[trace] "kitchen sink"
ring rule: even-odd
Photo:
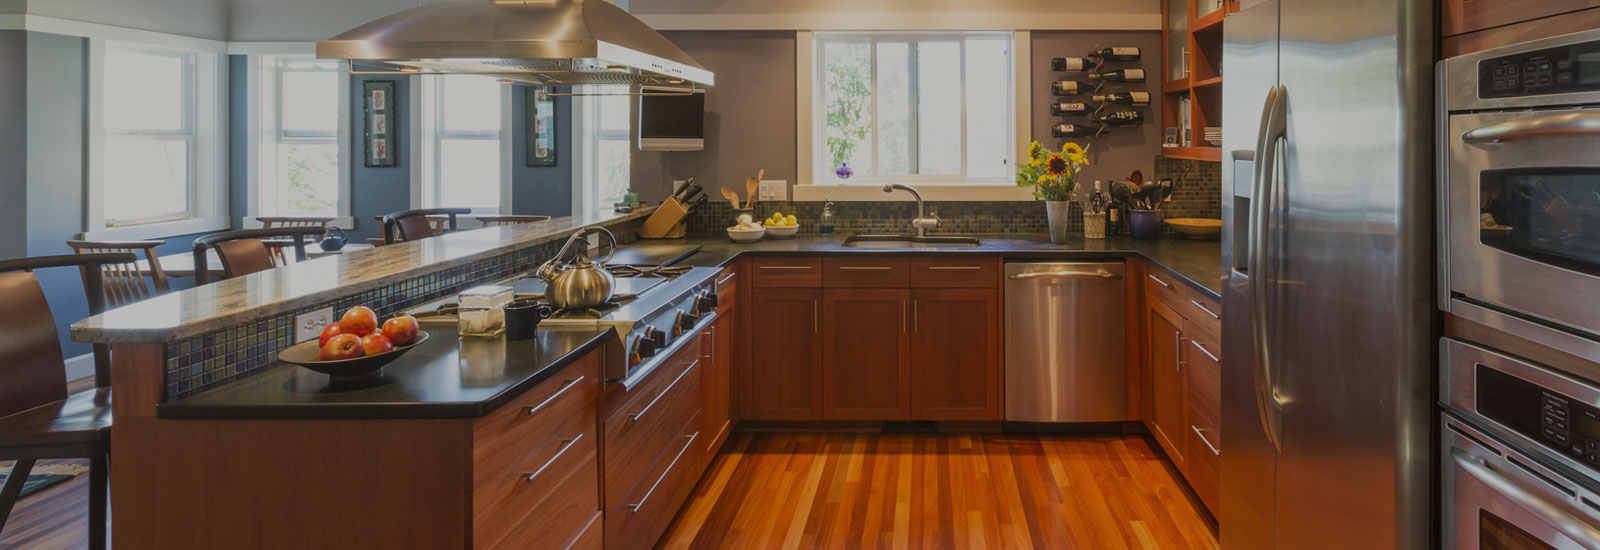
[[[951,236],[930,236],[920,237],[908,235],[853,235],[843,240],[840,246],[858,248],[968,248],[980,246],[980,241],[973,237]]]

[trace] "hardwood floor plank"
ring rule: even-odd
[[[1063,437],[1007,434],[955,435],[847,434],[840,435],[735,433],[728,451],[719,457],[661,543],[661,548],[724,549],[804,548],[809,549],[1216,549],[1216,533],[1173,467],[1140,436]]]

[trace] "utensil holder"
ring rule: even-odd
[[[1159,210],[1129,210],[1129,233],[1133,239],[1151,240],[1159,238],[1161,223],[1161,215]]]
[[[1102,239],[1106,238],[1106,226],[1107,214],[1104,212],[1084,213],[1084,237],[1087,239]]]

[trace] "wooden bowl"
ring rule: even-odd
[[[318,340],[313,340],[294,345],[284,349],[277,354],[278,361],[303,367],[316,372],[328,375],[332,381],[342,381],[366,378],[378,374],[382,367],[398,358],[405,353],[419,346],[428,339],[429,335],[426,331],[419,331],[415,340],[405,346],[398,346],[389,351],[379,354],[348,359],[327,361],[318,361],[317,357],[320,346]]]
[[[1174,231],[1187,238],[1198,240],[1211,240],[1219,237],[1222,226],[1222,221],[1217,219],[1191,218],[1173,218],[1165,221]]]

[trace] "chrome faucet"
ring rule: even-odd
[[[925,237],[928,229],[937,227],[940,221],[937,217],[927,217],[924,201],[919,191],[911,186],[895,183],[885,184],[882,190],[886,193],[891,193],[897,189],[908,191],[914,196],[917,202],[917,217],[911,222],[916,231],[916,237],[920,238]]]

